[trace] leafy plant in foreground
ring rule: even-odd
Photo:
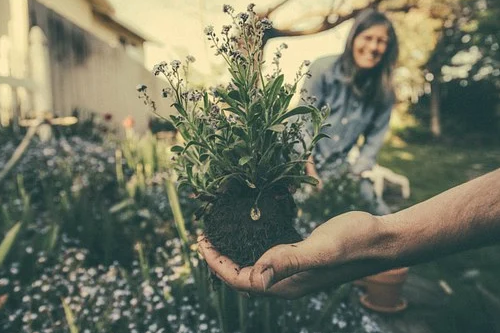
[[[269,247],[279,242],[298,241],[298,235],[291,226],[291,221],[295,215],[295,205],[290,193],[303,183],[317,184],[317,179],[304,174],[304,167],[315,143],[327,135],[320,133],[328,109],[319,110],[313,106],[301,105],[290,110],[290,103],[300,80],[309,73],[304,69],[310,64],[306,60],[300,67],[292,84],[286,84],[278,64],[284,44],[275,53],[273,74],[263,75],[262,42],[263,32],[272,26],[268,19],[260,20],[253,10],[253,5],[249,5],[246,12],[235,14],[231,6],[225,5],[224,10],[232,19],[232,25],[224,25],[219,36],[211,25],[204,32],[216,51],[227,63],[231,79],[227,87],[220,87],[207,91],[190,89],[181,72],[185,75],[193,58],[189,56],[184,66],[177,59],[169,64],[165,62],[156,65],[153,71],[155,75],[164,75],[170,86],[164,90],[164,97],[172,96],[178,115],[170,116],[186,143],[172,147],[177,156],[181,184],[190,186],[198,199],[207,202],[204,213],[205,234],[218,249],[243,265],[251,264]],[[145,103],[158,115],[155,105],[146,92],[146,86],[140,85],[138,89]],[[310,140],[304,140],[306,123],[310,123]]]

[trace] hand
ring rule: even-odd
[[[370,214],[361,212],[350,212],[334,218],[316,228],[308,238],[298,243],[279,245],[268,250],[253,266],[241,268],[229,258],[221,254],[214,248],[206,237],[200,236],[198,240],[199,250],[213,272],[223,281],[238,291],[275,296],[290,299],[294,299],[315,291],[331,286],[337,286],[343,283],[383,270],[379,265],[372,264],[364,260],[360,264],[357,259],[366,259],[366,250],[374,252],[374,236],[380,225],[380,221]]]

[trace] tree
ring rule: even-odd
[[[500,57],[498,52],[500,41],[500,23],[497,18],[500,14],[500,0],[462,0],[455,4],[451,4],[442,12],[437,15],[442,18],[442,26],[438,31],[439,38],[435,48],[425,67],[426,75],[431,93],[430,113],[431,119],[431,131],[435,138],[442,136],[441,115],[441,92],[444,84],[453,80],[460,80],[460,85],[465,86],[475,81],[489,80],[500,90]]]
[[[264,37],[264,45],[269,39],[281,37],[301,36],[314,34],[335,28],[341,24],[355,17],[358,13],[367,8],[377,8],[387,12],[407,12],[413,8],[419,7],[419,3],[425,1],[414,1],[410,0],[406,1],[369,0],[363,1],[353,1],[349,2],[344,0],[320,1],[319,5],[313,6],[307,2],[307,8],[312,10],[299,10],[300,14],[292,21],[284,22],[280,20],[273,20],[280,15],[280,11],[284,10],[287,7],[298,3],[290,0],[283,0],[258,13],[260,17],[280,22],[267,31]],[[296,22],[309,22],[298,29]]]

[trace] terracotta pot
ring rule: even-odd
[[[362,282],[362,286],[365,290],[366,294],[362,295],[360,299],[362,305],[376,312],[393,313],[404,310],[407,306],[407,302],[401,295],[402,287],[408,276],[408,268],[404,267],[387,271],[371,276],[364,278]]]

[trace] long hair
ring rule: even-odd
[[[393,71],[399,52],[398,40],[393,26],[390,20],[384,14],[373,9],[367,9],[360,13],[357,17],[347,39],[345,50],[340,58],[341,71],[347,83],[351,85],[355,93],[365,100],[379,104],[385,103],[394,96],[394,89],[392,83],[392,77]],[[353,55],[353,49],[354,39],[362,32],[376,25],[382,25],[387,28],[388,36],[388,42],[387,47],[380,61],[374,68],[367,71],[360,71],[357,67]]]

